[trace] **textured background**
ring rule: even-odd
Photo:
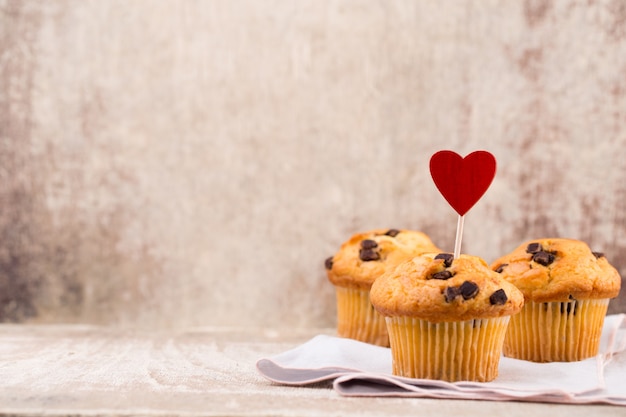
[[[464,155],[476,149],[490,150],[498,159],[499,171],[490,190],[466,217],[463,251],[492,260],[527,239],[546,236],[578,237],[605,254],[626,275],[626,0],[509,1],[505,0],[387,1],[325,0],[99,1],[60,0],[52,2],[0,0],[0,322],[79,322],[154,327],[229,325],[258,326],[329,326],[334,324],[334,296],[322,264],[352,233],[376,227],[414,228],[428,232],[439,246],[452,250],[457,218],[434,187],[428,171],[429,157],[439,149],[452,149]],[[626,297],[611,303],[611,311],[626,311]]]

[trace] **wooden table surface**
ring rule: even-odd
[[[590,416],[626,416],[626,407],[599,405],[563,405],[531,403],[389,398],[342,398],[326,384],[309,387],[288,387],[272,384],[257,373],[255,365],[256,360],[290,349],[319,333],[332,334],[330,329],[283,330],[265,329],[202,328],[181,332],[153,332],[73,325],[38,326],[28,325],[0,325],[0,415],[9,416],[61,415],[84,416],[304,416],[442,415],[527,417]]]

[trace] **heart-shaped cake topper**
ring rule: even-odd
[[[436,186],[446,200],[460,216],[464,216],[479,200],[489,188],[496,172],[496,159],[490,152],[480,150],[470,153],[464,158],[451,150],[443,150],[434,154],[430,160],[430,172]]]

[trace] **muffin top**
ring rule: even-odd
[[[541,302],[568,301],[574,299],[588,299],[613,298],[618,295],[621,284],[621,279],[619,273],[608,261],[602,253],[592,251],[586,243],[578,240],[559,238],[544,238],[525,242],[510,253],[498,259],[492,263],[492,268],[505,279],[518,287],[523,293],[526,300]]]
[[[432,253],[419,256],[401,264],[381,277],[373,284],[370,294],[371,303],[379,313],[385,316],[408,316],[434,322],[461,321],[510,315],[519,312],[523,305],[524,300],[521,292],[511,284],[502,279],[499,274],[490,269],[484,260],[476,256],[462,255],[454,260],[452,254],[442,253]]]
[[[419,254],[427,252],[440,251],[426,234],[418,231],[393,229],[377,229],[356,234],[342,244],[339,250],[336,254],[325,261],[328,278],[335,286],[369,289],[374,281],[388,269]]]

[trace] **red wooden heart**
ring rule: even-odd
[[[430,172],[436,186],[443,196],[459,215],[464,216],[485,193],[489,187],[495,175],[496,169],[496,161],[493,155],[486,151],[476,151],[471,153],[464,158],[452,151],[445,150],[435,153],[430,160]]]

